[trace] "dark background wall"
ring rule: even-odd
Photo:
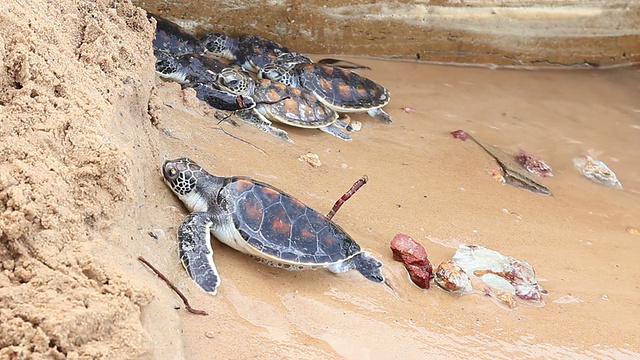
[[[179,0],[134,0],[135,4],[177,22],[189,30],[198,34],[214,30],[234,34],[246,33],[259,34],[276,40],[298,51],[308,53],[340,54],[376,56],[444,62],[489,63],[503,65],[608,65],[640,62],[640,0],[502,0],[349,1],[327,0],[298,1],[260,0],[199,0],[195,1]]]

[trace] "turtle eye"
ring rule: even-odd
[[[177,170],[174,166],[170,165],[165,166],[165,170],[164,174],[167,179],[171,181],[175,180],[178,176],[179,175]]]

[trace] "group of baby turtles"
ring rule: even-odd
[[[149,13],[157,22],[156,36],[153,45],[156,58],[156,71],[161,77],[194,89],[197,97],[217,109],[231,111],[241,120],[284,140],[291,141],[286,131],[272,125],[277,122],[296,127],[319,129],[347,141],[352,139],[348,132],[353,130],[349,123],[340,119],[338,113],[366,112],[386,123],[391,123],[391,117],[382,109],[390,100],[389,90],[354,71],[360,66],[347,62],[343,65],[335,64],[335,59],[326,59],[316,62],[273,41],[257,35],[231,36],[219,33],[210,33],[197,39],[173,22],[153,14]]]
[[[197,97],[215,108],[233,112],[242,120],[278,137],[290,141],[286,131],[272,126],[273,121],[304,128],[317,128],[345,140],[351,140],[346,123],[339,120],[336,112],[365,112],[390,124],[391,118],[381,108],[389,102],[389,92],[383,87],[347,68],[356,68],[357,64],[343,62],[341,66],[332,66],[333,59],[315,63],[306,57],[268,39],[252,35],[232,37],[220,34],[209,34],[198,40],[170,21],[150,14],[157,22],[156,37],[153,44],[156,57],[156,71],[162,77],[194,89]],[[373,282],[386,283],[382,271],[382,263],[361,249],[351,236],[331,219],[337,208],[354,190],[355,186],[336,203],[331,213],[325,215],[307,206],[299,200],[272,185],[243,176],[221,177],[213,176],[187,157],[163,162],[162,170],[164,181],[190,211],[178,230],[179,253],[181,261],[190,276],[204,291],[215,294],[221,281],[213,257],[211,233],[220,241],[267,264],[292,269],[325,268],[334,273],[356,270]]]

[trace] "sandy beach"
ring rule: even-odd
[[[0,359],[180,359],[275,358],[325,359],[480,358],[632,359],[640,357],[639,339],[640,236],[628,228],[640,228],[640,71],[636,68],[609,70],[498,70],[347,57],[372,69],[361,72],[390,89],[392,100],[385,108],[395,121],[390,126],[364,114],[350,115],[364,125],[347,143],[320,131],[286,127],[294,144],[275,139],[250,126],[219,122],[214,111],[175,84],[156,77],[151,42],[154,30],[142,10],[127,3],[104,1],[88,4],[66,0],[55,6],[42,1],[0,4],[0,118]],[[216,297],[202,292],[187,274],[178,260],[176,230],[188,212],[163,182],[160,169],[163,160],[189,156],[216,176],[246,175],[275,185],[324,213],[364,173],[370,181],[346,203],[333,219],[381,262],[399,297],[353,272],[338,275],[322,270],[298,272],[269,267],[214,240],[213,247],[222,282]],[[392,259],[389,243],[397,233],[405,233],[424,245],[434,265],[451,258],[459,244],[478,244],[531,263],[546,294],[542,305],[518,301],[518,307],[510,310],[481,294],[450,294],[433,285],[428,291],[412,286],[402,265]],[[553,178],[535,178],[554,192],[549,197],[497,182],[491,175],[500,167],[475,144],[454,139],[449,132],[462,128],[487,143],[515,155],[521,148],[541,157],[553,168]],[[574,169],[572,159],[588,154],[602,160],[616,173],[624,188],[617,189],[594,183]],[[209,317],[187,313],[180,299],[136,258],[141,255],[166,274],[195,306],[208,312]],[[318,155],[323,165],[315,169],[298,158],[309,151]]]

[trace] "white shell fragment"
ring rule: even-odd
[[[299,160],[305,162],[314,168],[320,167],[322,164],[318,155],[314,153],[309,152],[299,157]]]
[[[362,123],[359,121],[351,119],[350,115],[345,114],[341,114],[341,115],[337,122],[336,123],[341,127],[350,132],[360,131],[362,128]]]
[[[453,262],[459,266],[467,273],[480,277],[484,283],[495,289],[510,292],[523,300],[540,301],[542,292],[535,277],[535,272],[532,266],[525,261],[519,260],[509,256],[505,256],[497,252],[478,245],[463,245],[459,246],[453,258]]]
[[[496,299],[501,303],[508,307],[509,309],[513,309],[517,307],[517,301],[514,294],[508,291],[505,291],[501,292],[496,295]]]
[[[460,266],[456,265],[451,259],[440,263],[435,272],[435,283],[445,290],[453,292],[469,292],[474,291],[469,277]]]
[[[580,171],[584,176],[595,182],[605,185],[622,189],[622,186],[620,182],[613,171],[608,168],[606,164],[588,155],[573,159],[574,167]]]

